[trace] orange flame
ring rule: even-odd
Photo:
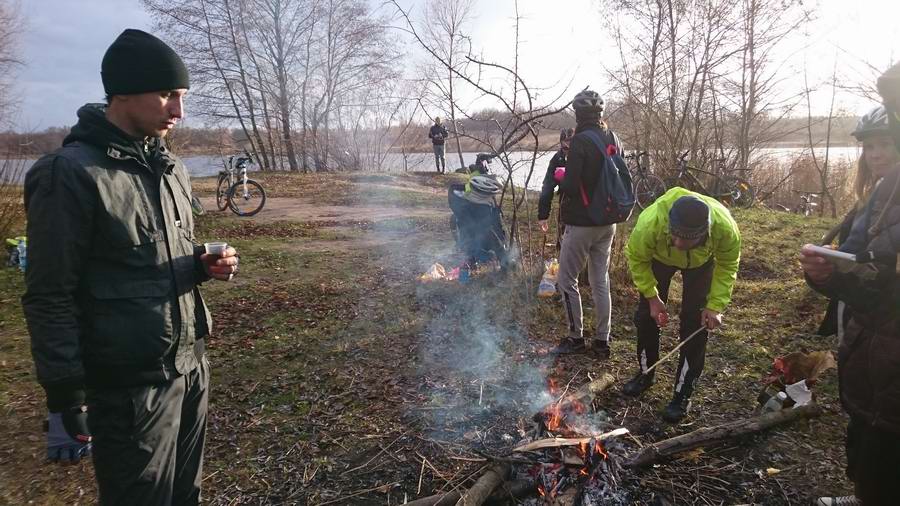
[[[603,446],[600,440],[596,440],[593,451],[598,454],[602,455],[604,459],[608,459],[608,455]]]
[[[548,409],[548,415],[547,426],[548,430],[553,431],[557,430],[561,425],[563,416],[559,405],[556,404]]]

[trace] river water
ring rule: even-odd
[[[531,169],[530,159],[532,152],[521,151],[508,153],[513,167],[512,176],[515,184],[522,188],[528,178],[528,189],[539,190],[549,162],[555,152],[541,152],[535,162],[533,171],[529,177]],[[404,155],[393,153],[387,156],[382,166],[392,168],[384,172],[397,173],[406,170],[413,172],[420,171],[434,171],[434,157],[432,153],[411,153]],[[187,156],[182,159],[192,177],[206,177],[216,175],[224,166],[222,158],[217,156]],[[757,156],[765,158],[775,164],[783,164],[809,151],[801,148],[766,148],[758,150]],[[852,146],[830,148],[830,155],[835,162],[842,160],[852,162],[859,156],[859,147]],[[507,172],[498,159],[489,164],[492,173],[505,177]],[[451,170],[459,165],[459,158],[456,152],[448,152],[446,157],[447,167]],[[474,164],[477,153],[463,153],[464,165]],[[25,160],[25,172],[36,160]],[[825,149],[817,149],[817,156],[824,157]]]

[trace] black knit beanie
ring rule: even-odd
[[[669,212],[669,228],[672,235],[679,238],[687,240],[693,240],[701,238],[707,235],[709,230],[710,212],[708,205],[701,199],[692,195],[685,195],[676,200]]]
[[[183,61],[172,48],[156,37],[140,30],[126,28],[107,50],[102,61],[101,72],[104,88],[107,95],[121,95],[138,94],[148,92],[189,88],[189,73]]]

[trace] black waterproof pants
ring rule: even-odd
[[[146,506],[195,505],[199,503],[208,400],[209,364],[205,356],[197,368],[166,383],[130,388],[88,390],[88,423],[93,436],[93,460],[99,488],[100,504],[106,506],[113,505]]]
[[[703,265],[692,269],[681,269],[653,260],[652,269],[657,282],[657,288],[661,301],[667,302],[671,279],[680,270],[682,274],[683,290],[681,310],[679,314],[680,325],[679,330],[680,341],[685,339],[701,326],[701,313],[705,306],[712,280],[714,261],[710,260]],[[703,370],[708,333],[703,331],[680,349],[680,353],[674,388],[675,393],[690,397],[696,382]],[[634,319],[637,331],[637,356],[642,372],[659,360],[660,329],[650,315],[649,303],[645,297],[639,297],[638,307]]]

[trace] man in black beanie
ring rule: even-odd
[[[721,314],[729,303],[739,264],[741,239],[738,228],[729,211],[715,199],[676,187],[669,190],[641,213],[624,250],[633,280],[640,294],[638,306],[634,319],[637,332],[637,356],[640,370],[635,377],[623,386],[623,393],[637,397],[654,383],[655,371],[648,369],[659,360],[660,328],[668,324],[666,305],[671,280],[676,272],[681,272],[683,285],[679,332],[680,341],[699,331],[680,351],[673,397],[663,412],[663,418],[670,422],[680,421],[690,411],[690,398],[704,367],[707,332],[721,325]]]
[[[189,86],[188,71],[179,56],[161,40],[140,30],[125,30],[108,49],[102,61],[102,77],[108,104],[87,104],[78,111],[78,121],[59,150],[40,159],[27,174],[25,184],[29,258],[23,302],[38,379],[46,393],[49,413],[48,458],[55,461],[76,461],[92,452],[101,504],[158,505],[199,503],[207,409],[209,369],[204,342],[212,323],[198,286],[211,278],[228,281],[237,273],[238,259],[233,248],[211,256],[194,239],[190,181],[183,163],[166,148],[163,137],[183,115],[182,100]]]

